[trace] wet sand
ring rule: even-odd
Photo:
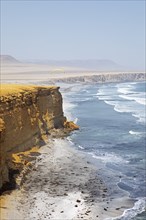
[[[68,220],[72,219],[76,220],[83,219],[91,219],[93,220],[98,219],[103,220],[107,218],[121,215],[125,208],[132,207],[133,203],[128,198],[114,199],[109,198],[108,191],[100,176],[99,177],[97,168],[92,165],[87,159],[86,155],[75,149],[69,143],[66,139],[49,139],[49,143],[39,149],[40,155],[36,157],[30,172],[25,177],[22,185],[20,189],[16,189],[12,193],[1,196],[1,219],[4,220],[18,220],[42,220],[46,219],[63,220]]]

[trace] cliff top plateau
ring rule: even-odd
[[[54,86],[44,86],[46,87],[40,86],[28,85],[12,84],[1,84],[0,89],[0,96],[10,96],[15,94],[16,95],[17,95],[24,92],[30,91],[34,91],[40,89],[38,88],[43,89],[54,89],[58,87]]]

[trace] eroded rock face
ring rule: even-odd
[[[52,82],[66,82],[73,83],[78,81],[78,82],[95,83],[99,83],[120,82],[124,82],[141,81],[145,81],[146,79],[146,73],[125,73],[127,72],[119,73],[115,73],[111,72],[113,73],[92,73],[89,75],[77,76],[61,78],[54,79],[54,81],[52,78]]]
[[[63,114],[62,105],[62,97],[59,91],[59,87],[33,87],[33,89],[29,89],[19,92],[5,95],[1,94],[0,107],[0,189],[4,183],[9,181],[8,168],[9,161],[12,154],[17,152],[26,150],[29,148],[34,146],[40,142],[40,140],[43,141],[43,136],[50,133],[52,129],[57,128],[63,128],[66,119]]]

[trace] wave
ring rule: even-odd
[[[113,96],[117,91],[117,90],[115,86],[111,87],[106,87],[102,86],[102,89],[98,89],[98,91],[95,95],[98,97],[99,96],[107,96],[107,93],[110,97]]]
[[[119,88],[117,89],[118,93],[121,93],[126,95],[127,94],[132,93],[136,93],[133,91],[135,87],[132,85],[136,85],[131,83],[130,85],[126,83],[125,84],[123,83],[121,84],[119,84],[115,87]]]
[[[114,110],[117,112],[124,113],[131,113],[133,117],[137,118],[138,120],[136,121],[142,124],[145,124],[145,115],[144,108],[142,109],[135,105],[134,103],[122,102],[120,100],[118,101],[108,100],[104,100],[105,103],[109,105],[114,106]]]
[[[136,101],[138,103],[142,105],[146,105],[146,100],[144,96],[144,98],[140,97],[133,96],[131,95],[132,96],[123,95],[119,95],[119,97],[120,97],[127,100]],[[138,94],[139,96],[142,94]]]
[[[118,90],[117,90],[119,93],[128,94],[130,93],[130,88],[118,88]]]
[[[74,144],[70,136],[69,136],[65,139],[72,145],[74,145]]]
[[[86,149],[80,145],[78,145],[78,148],[83,149],[81,150]]]
[[[145,125],[146,120],[145,115],[137,114],[139,113],[136,113],[132,114],[133,117],[138,118],[138,122]]]
[[[70,110],[76,107],[77,105],[78,104],[74,104],[71,102],[67,102],[66,98],[63,104],[64,110],[67,111],[65,110]]]
[[[112,218],[107,218],[104,220],[130,220],[137,216],[139,214],[145,211],[145,208],[146,198],[138,198],[138,201],[136,201],[133,207],[129,209],[126,209],[121,216]]]
[[[125,104],[125,105],[119,101],[115,101],[111,100],[113,101],[110,100],[106,101],[108,100],[104,100],[105,103],[109,105],[114,106],[114,110],[121,113],[125,113],[123,112],[129,113],[133,112],[133,109],[131,109],[131,106],[129,106]]]
[[[78,120],[78,118],[75,118],[74,123],[77,124]]]
[[[105,100],[104,101],[105,103],[109,105],[116,106],[117,104],[117,102],[115,101],[107,100],[109,101]]]
[[[121,113],[128,112],[130,112],[126,109],[121,109],[120,106],[116,105],[114,108],[114,110]]]
[[[140,104],[145,105],[146,105],[146,102],[145,98],[137,98],[136,101],[137,102]]]
[[[144,134],[144,132],[138,132],[130,130],[129,133],[129,134],[133,135],[140,136]]]
[[[72,110],[79,105],[76,103],[77,104],[68,101],[68,99],[63,93],[63,109],[64,113],[68,119],[69,120],[74,121],[75,119],[72,113],[73,111]]]
[[[89,153],[92,157],[101,161],[104,163],[112,163],[110,162],[114,161],[114,163],[124,163],[122,162],[127,163],[129,162],[127,161],[125,161],[125,159],[121,157],[111,153],[104,153],[106,152],[99,154],[101,155],[96,155],[96,154],[92,152],[93,153],[89,152],[88,155]]]

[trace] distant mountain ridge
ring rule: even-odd
[[[32,63],[43,64],[52,66],[57,67],[71,67],[76,68],[82,70],[98,70],[103,71],[114,70],[121,70],[123,67],[120,65],[111,60],[103,59],[89,59],[85,60],[27,60],[27,62]]]
[[[105,59],[95,59],[77,60],[50,60],[46,59],[42,60],[32,59],[22,60],[20,61],[9,55],[0,55],[0,60],[2,64],[18,64],[23,63],[28,64],[26,63],[36,64],[47,65],[54,68],[73,68],[74,70],[85,71],[119,71],[124,69],[124,67],[118,64],[111,60]]]
[[[0,55],[0,62],[3,63],[20,63],[20,61],[19,61],[13,57],[9,55]]]

